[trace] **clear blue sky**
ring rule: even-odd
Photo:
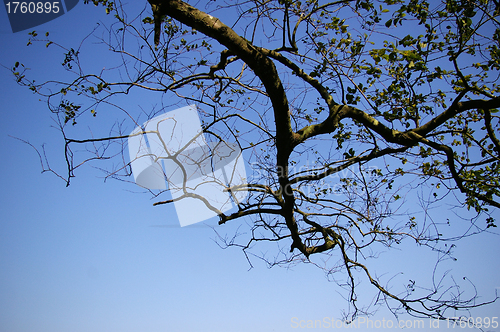
[[[275,268],[269,269],[257,260],[251,270],[242,252],[236,249],[222,250],[213,240],[215,232],[203,224],[180,228],[172,206],[153,207],[150,195],[140,193],[132,184],[115,181],[103,182],[101,171],[88,167],[81,170],[67,189],[63,181],[48,173],[42,174],[38,156],[31,147],[9,136],[19,137],[39,147],[44,143],[51,166],[60,171],[64,170],[62,135],[55,129],[46,106],[26,88],[18,86],[8,69],[0,68],[0,145],[2,160],[0,164],[1,183],[0,212],[0,332],[119,331],[301,331],[294,322],[332,318],[339,319],[347,305],[335,283],[328,282],[322,271],[311,265],[300,265],[291,269]],[[492,298],[496,287],[500,292],[500,258],[500,237],[493,233],[460,241],[455,252],[456,262],[447,261],[442,270],[452,269],[457,281],[466,276],[474,282],[480,294]],[[64,55],[60,52],[43,51],[43,45],[27,46],[28,31],[11,33],[5,9],[0,9],[0,64],[11,67],[17,60],[32,68],[32,74],[41,80],[53,78],[61,68],[48,66],[50,56],[58,56],[61,63]],[[102,9],[80,2],[71,12],[36,29],[41,32],[49,31],[54,38],[69,44],[79,42],[100,19],[106,19]],[[403,270],[411,277],[426,277],[436,258],[434,253],[418,251],[409,243],[404,251],[385,254],[377,270],[378,274],[394,275]],[[500,302],[471,312],[473,317],[487,317],[500,316]],[[231,235],[245,219],[216,229],[221,233]],[[380,310],[371,320],[397,320],[385,310]],[[209,220],[207,225],[216,225],[216,220]],[[140,104],[139,100],[130,100],[130,104]],[[400,316],[402,320],[415,318]]]

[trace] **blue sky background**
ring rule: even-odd
[[[68,188],[62,180],[49,173],[42,174],[38,157],[33,148],[9,136],[23,138],[38,147],[44,144],[52,167],[62,172],[64,168],[63,141],[44,103],[26,88],[17,85],[10,71],[0,66],[0,156],[1,191],[0,202],[0,331],[18,332],[39,331],[284,331],[297,330],[291,320],[322,320],[325,316],[339,319],[347,305],[335,283],[328,282],[322,271],[311,265],[300,265],[291,269],[277,268],[269,269],[257,260],[251,270],[242,252],[236,249],[222,250],[213,240],[215,233],[211,228],[201,224],[180,228],[176,219],[174,207],[169,205],[153,207],[150,195],[140,193],[132,184],[118,181],[103,181],[103,173],[90,167],[80,170]],[[455,252],[456,262],[447,261],[439,270],[445,271],[452,268],[457,281],[466,276],[473,282],[485,300],[492,298],[496,287],[500,292],[500,239],[497,234],[487,233],[480,236],[465,239],[458,244]],[[41,80],[55,78],[62,73],[60,64],[64,57],[60,50],[45,50],[42,44],[27,47],[28,31],[12,34],[5,9],[0,9],[0,65],[11,67],[17,60],[32,68],[30,75]],[[70,12],[37,28],[40,33],[50,31],[52,37],[66,44],[77,43],[102,19],[107,19],[102,9],[81,2]],[[405,244],[402,251],[385,254],[377,268],[378,274],[394,275],[403,270],[408,274],[402,278],[427,278],[434,265],[437,253],[419,251],[411,244]],[[500,302],[471,312],[472,317],[500,317]],[[233,234],[243,220],[216,228],[222,234]],[[387,310],[381,309],[371,320],[396,320]],[[130,105],[140,105],[141,101],[130,96]],[[102,60],[98,52],[89,56]],[[216,226],[216,220],[210,220],[206,224]],[[400,316],[403,321],[414,317]],[[444,208],[442,214],[450,214]],[[441,329],[447,325],[441,321]]]

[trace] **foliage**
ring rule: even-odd
[[[369,310],[357,302],[356,281],[363,276],[378,291],[376,305],[391,300],[398,305],[390,307],[396,314],[400,309],[416,316],[447,317],[448,312],[477,306],[476,297],[460,298],[457,284],[446,287],[437,282],[430,290],[414,284],[401,292],[393,292],[367,267],[378,252],[411,240],[419,247],[441,252],[440,260],[450,257],[452,247],[446,243],[496,226],[490,210],[500,207],[499,83],[500,59],[500,9],[495,0],[452,0],[428,2],[420,0],[294,1],[254,0],[223,3],[210,1],[195,8],[179,0],[150,1],[156,13],[151,17],[151,6],[138,13],[128,12],[120,2],[92,1],[95,5],[103,5],[115,21],[99,40],[116,56],[116,68],[89,74],[82,62],[83,47],[66,49],[63,67],[75,75],[71,81],[36,84],[26,78],[25,67],[16,63],[13,72],[19,82],[47,98],[49,108],[56,115],[66,141],[67,183],[82,163],[123,155],[126,134],[141,122],[185,100],[196,103],[203,112],[205,133],[213,140],[237,141],[253,166],[253,176],[243,188],[251,193],[235,213],[220,215],[220,225],[243,218],[250,225],[246,236],[219,237],[226,246],[240,246],[245,252],[258,256],[252,249],[276,245],[273,258],[259,255],[272,265],[286,265],[308,261],[324,268],[330,277],[345,272],[346,280],[338,283],[347,288],[352,318]],[[447,237],[443,233],[450,231],[443,217],[429,217],[431,206],[452,202],[456,209],[471,209],[475,214],[466,233]],[[77,120],[99,128],[99,115],[114,107],[122,112],[111,135],[100,138],[70,139]],[[149,112],[131,112],[111,100],[138,90],[146,108],[158,102],[162,106]],[[93,156],[74,163],[72,145],[85,144],[93,149]],[[110,177],[128,180],[131,174],[124,157],[121,165],[108,172]],[[161,38],[157,47],[152,43],[153,24],[161,20]],[[118,151],[96,147],[98,143],[118,142]],[[418,199],[425,213],[412,212]],[[325,265],[313,257],[329,257]],[[47,47],[59,44],[45,39]],[[416,196],[416,187],[427,195]],[[155,205],[172,202],[159,200]]]

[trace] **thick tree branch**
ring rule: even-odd
[[[169,16],[191,27],[216,40],[241,59],[255,72],[265,87],[273,107],[276,130],[277,164],[278,179],[282,188],[286,188],[288,184],[288,159],[293,147],[293,143],[296,139],[292,129],[287,97],[276,68],[273,62],[257,48],[244,38],[240,36],[217,18],[201,11],[180,0],[163,0],[162,7]],[[298,227],[294,219],[293,213],[294,199],[292,195],[282,190],[285,203],[283,209],[283,215],[294,239],[292,251],[294,247],[305,253],[306,249],[298,234]]]
[[[500,97],[498,97],[488,100],[471,100],[463,102],[457,101],[452,104],[449,108],[425,124],[417,128],[412,130],[415,133],[424,137],[433,130],[440,126],[458,114],[468,110],[477,109],[489,110],[494,109],[500,107]],[[465,94],[465,92],[462,92],[457,99],[461,99]]]

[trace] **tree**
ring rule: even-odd
[[[94,34],[109,50],[116,67],[88,73],[83,58],[85,44],[65,50],[64,68],[72,75],[71,80],[36,83],[27,79],[25,67],[17,62],[12,71],[19,82],[45,98],[64,136],[68,186],[78,166],[114,158],[121,164],[107,167],[108,177],[128,180],[131,174],[125,151],[128,134],[135,127],[174,105],[195,103],[200,107],[205,135],[215,142],[237,142],[254,168],[249,182],[230,190],[245,190],[250,193],[234,213],[220,213],[219,225],[244,219],[249,225],[246,236],[220,237],[223,245],[241,247],[246,254],[261,246],[277,248],[272,258],[260,254],[271,266],[308,262],[322,267],[330,277],[346,276],[339,284],[347,288],[347,299],[352,306],[351,319],[369,310],[358,301],[357,282],[363,278],[376,288],[378,304],[387,302],[393,312],[407,311],[411,315],[444,319],[454,310],[465,310],[484,304],[476,302],[477,296],[464,297],[457,284],[446,285],[443,279],[427,289],[411,280],[404,288],[393,291],[387,282],[373,273],[370,265],[382,249],[393,248],[412,241],[420,248],[440,252],[438,262],[452,256],[453,242],[496,226],[492,214],[500,205],[500,147],[497,109],[500,105],[498,78],[500,71],[500,9],[494,0],[445,0],[431,4],[421,0],[351,0],[331,1],[250,0],[223,3],[210,1],[194,6],[180,0],[150,0],[140,12],[130,12],[120,2],[92,1],[96,6],[102,5],[115,19],[102,35]],[[451,221],[444,216],[432,216],[432,206],[454,202],[454,209],[473,211],[467,230],[457,235],[452,232],[463,220]],[[121,112],[107,135],[78,138],[81,122],[93,127],[93,136],[105,127],[98,119],[112,107]],[[139,92],[146,108],[159,103],[162,107],[134,114],[116,101]],[[161,199],[162,191],[150,191],[158,198],[154,206],[173,202]],[[83,144],[88,150],[75,155],[72,148]],[[412,212],[418,199],[425,213]],[[59,46],[55,41],[44,39],[47,47]],[[41,41],[33,31],[31,41]]]

